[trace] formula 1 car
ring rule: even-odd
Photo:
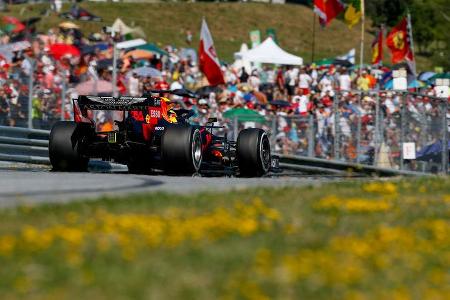
[[[81,96],[73,100],[74,121],[61,121],[56,123],[51,130],[49,142],[49,157],[54,171],[86,171],[90,158],[99,158],[103,160],[126,164],[130,173],[145,174],[160,171],[170,174],[211,174],[218,173],[248,177],[257,177],[265,175],[271,167],[276,168],[278,163],[277,157],[272,157],[268,135],[264,130],[255,128],[241,130],[236,141],[229,141],[226,136],[213,135],[213,130],[222,127],[213,125],[218,119],[210,118],[206,126],[190,125],[188,119],[193,115],[192,111],[182,109],[176,110],[171,109],[169,100],[161,95],[168,93],[184,97],[195,97],[192,93],[186,90],[164,91],[153,91],[152,94],[139,97],[123,96],[119,97]],[[120,121],[114,120],[116,127],[108,131],[96,131],[96,125],[89,111],[119,111],[123,116]]]

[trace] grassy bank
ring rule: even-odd
[[[76,21],[85,32],[97,32],[104,26],[110,26],[118,16],[128,25],[141,26],[146,34],[148,40],[163,45],[171,44],[180,47],[188,46],[185,41],[185,30],[190,29],[194,36],[192,47],[197,48],[202,17],[206,17],[215,42],[219,57],[223,60],[233,62],[233,53],[238,51],[243,42],[249,43],[249,31],[259,29],[264,40],[266,29],[271,28],[276,30],[281,47],[288,51],[301,56],[309,63],[311,59],[313,20],[313,13],[310,8],[300,5],[276,5],[252,3],[81,3],[82,7],[103,18],[103,22],[90,22]],[[335,20],[326,28],[321,28],[316,20],[316,59],[331,57],[344,54],[352,48],[356,48],[359,63],[360,37],[360,26],[355,26],[350,30],[341,20]],[[7,14],[16,16],[22,19],[37,15],[49,5],[20,5],[10,6],[11,11]],[[370,62],[373,36],[370,32],[370,21],[368,21],[365,37],[365,63]],[[64,20],[52,15],[43,19],[39,24],[38,29],[44,30],[57,25]],[[418,68],[430,68],[430,61],[418,56]],[[389,63],[389,58],[386,54],[385,63]],[[62,11],[66,11],[70,7],[66,5]]]
[[[268,298],[291,299],[443,299],[449,295],[450,241],[450,179],[409,179],[401,182],[355,183],[334,183],[319,187],[264,189],[218,194],[205,194],[177,197],[164,194],[135,195],[122,200],[112,198],[61,205],[49,205],[34,207],[21,207],[0,211],[0,299],[210,299],[223,298],[264,299]]]

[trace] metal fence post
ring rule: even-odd
[[[357,123],[356,142],[356,163],[360,163],[361,145],[361,138],[362,126],[361,111],[360,109],[358,113],[357,116]],[[359,96],[359,101],[358,99],[359,106],[361,109],[361,100],[362,94],[358,94]]]
[[[404,170],[404,161],[403,148],[403,144],[406,142],[405,137],[405,127],[406,121],[405,123],[406,113],[406,106],[407,102],[405,94],[401,93],[401,117],[400,124],[401,122],[400,142],[400,170]]]
[[[448,122],[447,118],[448,108],[448,99],[444,98],[443,101],[442,105],[443,115],[443,127],[444,133],[443,131],[442,148],[442,173],[446,175],[448,174],[449,168],[449,161],[448,140]]]
[[[65,79],[63,79],[61,95],[61,115],[60,120],[63,121],[65,120],[65,109],[66,91],[66,83]]]
[[[113,69],[112,78],[113,88],[112,93],[113,91],[113,97],[117,97],[117,62],[118,56],[116,44],[115,40],[115,36],[114,32],[112,32],[113,44]],[[96,91],[97,93],[97,90]]]
[[[380,120],[379,116],[380,110],[380,104],[379,93],[376,93],[376,98],[375,117],[375,146],[374,161],[374,165],[376,165],[378,164],[380,145]]]
[[[314,155],[314,147],[315,149],[314,136],[315,131],[314,124],[314,117],[312,113],[310,113],[308,117],[308,157],[313,157]]]
[[[271,133],[272,139],[272,146],[275,147],[276,139],[277,131],[276,133],[277,123],[277,118],[275,114],[273,117],[272,115],[272,118],[271,123],[272,121],[271,127],[272,135]]]
[[[233,121],[233,139],[236,140],[237,140],[238,132],[238,122],[237,115],[235,115]]]
[[[334,146],[333,144],[334,152],[334,159],[339,159],[339,133],[339,124],[340,120],[339,115],[338,100],[339,102],[337,95],[335,95],[333,102],[334,122]]]
[[[32,109],[33,93],[33,87],[34,63],[32,59],[30,58],[26,58],[29,60],[31,67],[29,77],[29,83],[28,87],[29,91],[28,108],[28,127],[30,130],[33,126],[32,123],[33,107]]]

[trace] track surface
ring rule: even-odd
[[[286,176],[258,178],[191,177],[155,176],[127,174],[126,168],[113,170],[107,173],[91,170],[87,173],[59,173],[51,172],[49,167],[33,166],[22,164],[16,164],[0,163],[0,207],[8,207],[26,204],[35,204],[47,202],[67,202],[79,199],[93,199],[103,196],[124,196],[130,193],[153,192],[159,191],[182,194],[186,193],[210,191],[222,191],[235,190],[261,186],[285,186],[317,184],[329,179],[320,179],[308,177],[290,177]]]

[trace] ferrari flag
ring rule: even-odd
[[[371,63],[374,65],[380,64],[382,62],[383,56],[383,30],[381,27],[373,42],[372,43],[372,58]]]
[[[201,29],[200,43],[199,52],[199,65],[200,69],[207,78],[210,85],[224,84],[224,78],[220,67],[220,63],[215,50],[212,37],[209,30],[205,19],[203,19]]]
[[[395,64],[406,59],[406,60],[413,61],[414,59],[410,44],[410,39],[408,35],[408,24],[406,16],[400,23],[391,30],[387,37],[387,45],[391,52],[392,58],[392,63]]]
[[[338,0],[314,0],[314,12],[318,15],[320,19],[320,23],[325,26],[327,25],[337,16],[344,10],[344,5],[342,1]]]

